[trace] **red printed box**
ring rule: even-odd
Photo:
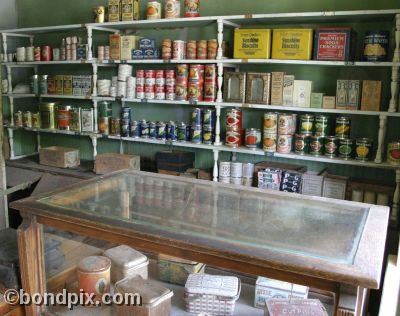
[[[353,59],[353,42],[355,35],[350,28],[321,28],[316,30],[315,34],[314,49],[314,60],[348,61]]]

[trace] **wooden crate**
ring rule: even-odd
[[[70,168],[75,167],[80,165],[80,161],[79,150],[74,148],[63,147],[57,146],[50,146],[52,147],[40,148],[39,151],[39,158],[40,164],[50,166],[64,168]]]
[[[140,156],[134,155],[121,154],[111,153],[105,153],[96,155],[95,168],[95,174],[104,174],[116,171],[125,169],[140,170]]]

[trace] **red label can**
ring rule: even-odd
[[[236,148],[241,146],[242,144],[243,134],[243,130],[240,128],[229,128],[226,130],[225,143],[226,145],[230,147]]]
[[[145,76],[145,71],[143,70],[137,70],[136,73],[136,78],[144,78]]]
[[[188,99],[192,101],[202,101],[203,99],[203,88],[202,90],[203,85],[200,83],[190,83],[188,87]]]
[[[204,101],[210,102],[214,102],[216,98],[217,87],[215,82],[205,82],[204,87]]]
[[[199,40],[197,43],[197,59],[207,59],[207,40]]]
[[[182,60],[186,58],[186,42],[184,41],[178,40],[174,40],[173,43],[173,59],[180,60]]]
[[[144,77],[147,78],[154,78],[155,80],[156,76],[156,71],[154,70],[145,70],[144,73]]]
[[[187,87],[188,89],[187,83],[185,83],[177,82],[175,90],[176,98],[174,99],[179,100],[187,100]]]
[[[41,59],[41,48],[39,47],[34,47],[34,61],[40,61]]]
[[[70,113],[70,106],[61,106],[63,107],[59,107],[57,111],[57,119],[58,129],[65,130],[69,130],[70,128],[70,122],[71,118]]]
[[[165,78],[168,79],[174,79],[175,77],[175,70],[165,70]]]
[[[216,59],[217,55],[218,45],[218,43],[216,39],[210,39],[212,40],[208,40],[207,47],[207,58],[210,59]]]
[[[44,46],[42,47],[41,48],[41,61],[51,61],[52,59],[52,48],[49,46]]]
[[[226,124],[227,128],[242,128],[242,111],[241,111],[237,109],[232,109],[228,111],[226,115]]]
[[[145,95],[144,94],[144,85],[136,85],[136,98],[139,99],[143,99]]]
[[[215,64],[207,64],[209,65],[205,65],[204,75],[206,83],[207,82],[215,82],[217,77],[217,68]]]
[[[184,17],[199,17],[200,15],[200,0],[184,0]]]
[[[187,42],[186,53],[186,58],[189,59],[196,59],[197,57],[197,41],[193,40],[191,40]]]
[[[189,80],[192,82],[204,82],[204,65],[199,64],[195,64],[190,66],[189,76]]]
[[[177,65],[176,76],[177,79],[183,79],[188,80],[188,75],[189,65],[187,64],[179,64],[181,65]]]

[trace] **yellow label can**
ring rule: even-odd
[[[273,29],[272,52],[272,59],[279,59],[302,60],[310,60],[312,57],[313,33],[313,29]]]
[[[236,28],[234,38],[234,59],[270,59],[271,37],[271,29],[242,29]]]

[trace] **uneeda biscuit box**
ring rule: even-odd
[[[274,29],[272,38],[272,59],[276,59],[303,60],[310,60],[312,56],[313,34],[313,29]]]
[[[270,59],[271,39],[271,29],[242,29],[236,28],[234,38],[234,59]]]

